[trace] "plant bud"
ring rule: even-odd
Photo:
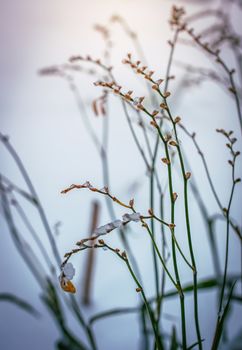
[[[163,158],[160,160],[163,160],[161,161],[167,165],[171,164],[170,163],[170,162],[167,158]]]
[[[185,175],[186,180],[188,180],[191,176],[191,172],[187,172]]]

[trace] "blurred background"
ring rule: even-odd
[[[95,58],[105,58],[114,67],[113,72],[118,82],[127,90],[134,90],[138,96],[147,95],[146,84],[121,62],[129,51],[138,59],[133,43],[118,23],[109,21],[113,15],[120,15],[138,36],[150,69],[155,70],[156,79],[164,77],[169,53],[168,41],[173,35],[168,22],[172,4],[185,5],[188,15],[204,9],[225,7],[230,13],[235,30],[239,32],[241,11],[235,2],[208,1],[126,0],[56,1],[0,0],[0,21],[0,83],[1,133],[8,136],[23,162],[36,189],[54,233],[56,242],[62,256],[74,247],[77,240],[89,235],[93,201],[97,199],[100,206],[99,226],[110,221],[105,199],[85,190],[62,195],[60,191],[73,183],[82,183],[88,180],[99,189],[104,186],[102,165],[100,157],[83,122],[84,112],[80,111],[67,81],[60,77],[45,77],[37,74],[42,68],[66,63],[71,55],[90,55]],[[227,164],[228,152],[224,144],[225,140],[215,132],[216,128],[232,129],[239,139],[239,129],[234,102],[228,94],[216,84],[208,79],[197,81],[184,91],[184,81],[188,73],[181,64],[189,64],[201,67],[212,67],[211,59],[194,47],[180,43],[177,47],[171,72],[177,78],[172,80],[169,89],[172,93],[171,102],[174,115],[178,115],[191,132],[196,132],[197,138],[207,160],[211,174],[221,201],[226,206],[231,187],[231,170]],[[11,350],[19,348],[32,349],[53,349],[58,336],[58,330],[52,318],[40,300],[41,290],[17,251],[1,211],[0,277],[0,292],[13,294],[28,301],[41,314],[37,318],[7,302],[0,302],[0,349]],[[135,145],[119,100],[111,95],[108,107],[109,136],[107,149],[110,177],[110,191],[125,202],[134,197],[138,212],[146,213],[149,208],[149,185],[145,167]],[[124,265],[107,251],[97,250],[95,257],[90,306],[82,306],[85,317],[110,308],[136,306],[139,302],[139,297]],[[129,314],[96,322],[94,329],[100,349],[141,349],[137,314]],[[129,242],[139,266],[148,296],[154,296],[154,280],[149,238],[138,224],[132,222],[132,230],[127,231]],[[199,278],[214,276],[214,270],[206,230],[195,200],[191,194],[191,205],[192,231],[199,274]],[[97,135],[101,140],[105,116],[95,116],[92,107],[92,101],[100,96],[101,90],[92,84],[96,79],[95,75],[86,74],[86,70],[96,68],[83,62],[83,72],[71,72],[88,115],[88,119]],[[181,142],[189,160],[190,169],[197,183],[210,214],[218,213],[218,207],[211,193],[201,160],[190,139],[181,134]],[[206,349],[211,341],[217,315],[216,291],[204,291],[199,294],[201,327]],[[18,169],[6,149],[0,145],[1,172],[20,187],[26,187]],[[179,331],[179,301],[175,298],[167,301],[164,307],[163,327],[168,334],[175,323]],[[23,201],[22,205],[53,262],[53,258],[46,234],[36,212],[29,203]],[[74,257],[72,261],[76,269],[75,283],[77,287],[77,301],[81,302],[87,256],[85,252]],[[240,270],[240,248],[237,237],[231,232],[229,268],[230,273],[238,274]],[[229,334],[232,339],[241,329],[239,318],[241,307],[237,303],[231,312]],[[225,226],[222,220],[216,226],[216,239],[219,249],[221,267],[224,260]],[[194,342],[193,312],[190,294],[187,298],[187,318],[189,343]],[[106,43],[99,31],[94,28],[96,24],[107,26],[110,34],[110,55],[105,57]],[[233,216],[241,226],[241,209],[239,204],[241,189],[240,184],[233,202]],[[18,217],[18,227],[32,249],[37,252],[35,243]],[[178,239],[188,255],[183,222],[177,231]],[[197,30],[213,25],[214,17],[206,17],[196,23]],[[191,272],[185,266],[180,269],[183,283],[191,281]],[[110,244],[123,248],[117,232],[110,235]],[[229,66],[233,67],[235,63],[226,45],[223,54]],[[69,325],[80,336],[79,328],[70,315]],[[115,218],[120,218],[126,211],[115,205]],[[135,114],[129,113],[140,138],[141,136]],[[184,222],[183,213],[178,204],[177,221]],[[165,187],[166,175],[160,166],[161,182]],[[35,253],[45,268],[47,263],[39,253]],[[181,185],[177,180],[177,192],[182,191]],[[241,173],[241,161],[236,172]],[[165,217],[170,214],[165,205]],[[165,289],[170,290],[169,280]],[[163,156],[161,149],[159,158]]]

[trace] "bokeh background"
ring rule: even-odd
[[[146,92],[143,82],[135,76],[121,62],[127,52],[135,52],[131,41],[117,24],[110,24],[110,17],[115,14],[121,15],[138,35],[151,69],[155,69],[157,78],[164,77],[169,51],[168,41],[172,36],[168,22],[170,10],[173,3],[186,6],[188,14],[201,9],[219,5],[219,1],[122,0],[58,1],[0,0],[0,40],[1,44],[0,67],[0,108],[1,132],[9,136],[26,167],[39,195],[52,227],[61,222],[56,239],[61,255],[73,248],[76,241],[89,233],[92,200],[97,199],[101,206],[100,225],[110,221],[104,200],[86,191],[77,191],[64,196],[60,194],[61,190],[73,183],[81,183],[87,180],[101,188],[103,184],[101,160],[84,126],[75,100],[66,80],[56,77],[42,77],[37,73],[42,67],[65,63],[72,54],[89,54],[95,58],[102,57],[105,50],[105,42],[93,26],[98,23],[110,28],[112,44],[110,60],[118,81],[127,89],[133,89],[140,95]],[[189,129],[197,133],[199,142],[205,154],[222,203],[227,203],[230,190],[230,169],[227,165],[228,152],[224,145],[224,139],[215,133],[215,128],[233,129],[239,138],[239,132],[234,103],[226,93],[212,82],[206,81],[184,93],[182,87],[184,71],[175,63],[171,72],[177,76],[169,88],[174,93],[171,101],[174,114],[180,115]],[[52,349],[58,336],[58,332],[53,320],[41,303],[39,287],[17,252],[1,214],[0,275],[0,292],[10,292],[29,301],[42,315],[37,319],[8,303],[0,303],[0,348],[10,350],[19,348],[32,349]],[[110,130],[108,146],[108,156],[110,167],[110,186],[112,193],[126,201],[134,197],[140,212],[146,212],[149,207],[147,178],[144,165],[136,149],[120,104],[116,97],[110,97],[109,118]],[[86,316],[112,307],[137,305],[139,298],[125,268],[115,257],[104,251],[99,251],[95,253],[96,260],[92,294],[92,306],[83,308]],[[100,349],[139,349],[139,341],[137,317],[133,314],[101,321],[94,326]],[[206,232],[194,200],[191,195],[192,230],[200,277],[212,276],[214,272]],[[129,234],[130,244],[138,261],[149,297],[155,292],[149,240],[140,227],[132,223],[133,232]],[[201,161],[190,140],[182,136],[181,142],[190,160],[192,174],[196,178],[210,213],[219,211],[210,190]],[[88,111],[91,123],[100,138],[104,117],[96,117],[90,107],[93,99],[100,95],[100,90],[93,85],[94,77],[86,74],[75,74],[75,81]],[[209,344],[213,335],[216,317],[216,293],[203,291],[200,295],[200,314],[203,336]],[[178,45],[174,61],[209,66],[211,61],[200,51],[184,45]],[[8,153],[0,147],[1,171],[20,186],[24,185],[17,169]],[[169,333],[174,322],[179,329],[178,299],[171,299],[165,305],[164,327]],[[231,236],[229,272],[238,273],[240,265],[240,250],[237,239],[232,232]],[[25,208],[52,260],[53,259],[44,230],[35,211],[25,203]],[[76,268],[75,282],[78,288],[77,299],[80,301],[86,254],[72,258]],[[231,318],[230,337],[234,336],[240,329],[241,307],[233,307]],[[220,222],[217,226],[216,237],[222,263],[224,258],[225,226]],[[187,323],[189,327],[189,341],[193,343],[193,314],[189,296],[187,306]],[[233,203],[233,215],[241,225],[240,186]],[[239,20],[241,13],[230,3],[228,9],[231,13],[235,27],[239,30]],[[180,271],[184,282],[191,281],[191,273],[185,268]],[[178,232],[178,238],[188,254],[182,227]],[[115,232],[110,239],[113,245],[121,246],[119,238]],[[23,234],[34,249],[34,243],[19,222]],[[198,28],[211,24],[212,18],[198,23]],[[226,61],[233,66],[234,62],[229,53],[225,50]],[[120,217],[125,212],[116,206],[116,217]],[[70,319],[74,331],[79,332],[76,323]],[[182,210],[178,210],[177,219],[183,220]]]

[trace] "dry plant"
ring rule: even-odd
[[[230,235],[234,235],[241,246],[242,238],[241,228],[234,218],[232,207],[235,191],[239,191],[240,179],[237,175],[237,164],[240,154],[235,135],[240,138],[242,130],[241,97],[242,85],[242,56],[241,35],[236,33],[226,7],[227,1],[223,7],[199,11],[189,17],[183,7],[173,6],[169,22],[173,33],[172,39],[168,41],[170,51],[165,76],[160,77],[158,72],[151,70],[148,66],[144,51],[139,41],[137,34],[132,31],[124,19],[116,15],[111,18],[108,26],[96,25],[95,29],[102,35],[105,43],[104,59],[95,59],[90,56],[72,56],[67,63],[45,68],[40,71],[41,76],[57,76],[66,80],[76,100],[85,126],[102,160],[103,182],[104,187],[99,189],[88,181],[72,185],[62,191],[63,195],[76,190],[84,189],[105,197],[110,216],[110,223],[97,227],[95,218],[90,232],[79,240],[74,248],[61,259],[51,230],[42,206],[28,174],[19,157],[6,136],[1,135],[1,141],[15,161],[26,183],[28,190],[23,190],[10,181],[6,176],[1,175],[1,195],[4,215],[17,248],[39,283],[43,293],[43,299],[60,328],[62,338],[58,343],[58,349],[98,349],[98,343],[95,339],[92,326],[98,320],[121,314],[138,313],[142,324],[142,349],[179,349],[205,348],[218,349],[221,343],[227,341],[225,335],[229,320],[229,310],[231,305],[242,301],[239,285],[242,281],[240,275],[230,274],[228,267]],[[236,119],[241,131],[217,129],[218,133],[223,137],[230,154],[229,165],[231,169],[231,188],[227,203],[223,203],[217,191],[205,156],[199,144],[195,133],[190,131],[179,116],[174,115],[171,101],[170,81],[175,79],[172,70],[173,63],[185,70],[186,74],[179,86],[179,92],[186,93],[193,86],[199,84],[205,80],[211,80],[223,88],[231,97],[231,104],[235,105],[236,114],[229,117]],[[85,250],[92,251],[100,248],[106,250],[123,262],[140,298],[139,306],[110,310],[94,315],[86,322],[79,304],[73,295],[77,290],[72,280],[76,270],[70,261],[73,255]],[[110,94],[114,94],[121,102],[125,117],[139,154],[144,162],[148,184],[149,203],[147,212],[142,214],[138,208],[142,206],[132,197],[127,203],[111,192],[108,155],[109,118],[111,118],[108,107]],[[111,38],[112,26],[119,23],[133,43],[135,54],[128,53],[122,63],[129,68],[146,84],[148,97],[136,95],[133,90],[124,90],[114,75],[110,65],[112,42]],[[130,246],[126,229],[134,223],[141,226],[150,239],[153,258],[153,271],[155,278],[155,295],[151,298],[147,297],[146,291],[150,282],[142,279],[142,272]],[[200,210],[208,236],[215,273],[212,277],[209,270],[207,278],[200,278],[194,246],[194,231],[201,236],[200,230],[192,225],[190,208],[192,194]],[[90,120],[86,106],[75,82],[74,75],[86,73],[99,78],[93,83],[100,91],[100,97],[94,99],[91,108],[95,115],[103,118],[104,125],[101,141]],[[218,296],[217,315],[212,344],[204,339],[200,317],[199,294],[203,290],[215,290]],[[210,214],[209,206],[202,195],[198,177],[194,178],[191,171],[192,161],[189,156],[189,151],[183,148],[181,140],[182,136],[188,136],[199,155],[208,181],[209,189],[217,204],[217,213]],[[16,198],[16,193],[32,204],[37,210],[44,226],[55,258],[55,262],[50,258],[21,205]],[[212,68],[194,66],[174,59],[177,45],[190,45],[207,55],[211,60]],[[171,334],[165,334],[162,323],[164,303],[170,298],[179,298],[180,310],[180,319],[179,328],[174,324]],[[34,238],[49,270],[45,273],[41,262],[37,262],[34,253],[19,231],[15,223],[13,209],[18,213]],[[74,336],[66,323],[64,307],[62,303],[66,303],[78,321],[86,337],[85,341]],[[216,232],[216,224],[218,220],[223,221],[226,230],[225,243],[225,259],[221,261],[218,245],[215,238]],[[188,341],[187,304],[186,295],[192,292],[192,304],[194,327],[195,332],[188,337],[195,339],[192,344]],[[183,235],[185,242],[179,242],[177,232],[182,224],[176,219],[178,210],[182,211],[185,222],[186,234]],[[213,24],[198,32],[194,29],[198,20],[210,17],[214,19]],[[121,238],[122,248],[112,247],[108,240],[115,230]],[[223,55],[225,49],[229,49],[234,56],[236,68],[230,67]],[[181,259],[190,273],[191,283],[183,283]],[[70,293],[69,300],[56,283],[56,265],[60,268],[59,282],[62,289]],[[4,296],[8,298],[32,311],[31,306],[9,295]],[[84,300],[89,303],[90,281],[87,274],[86,290]],[[123,209],[122,217],[118,218],[115,212],[116,205]],[[141,128],[145,148],[143,147],[137,132],[137,127]],[[89,255],[87,270],[92,269],[93,257]],[[173,289],[167,290],[166,286],[169,281]],[[175,192],[179,186],[183,187],[181,193]],[[132,120],[131,112],[136,116],[136,120]],[[178,199],[180,204],[179,210],[176,205]],[[236,7],[241,3],[234,1]]]

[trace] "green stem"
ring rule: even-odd
[[[191,270],[195,269],[193,267],[185,256],[174,234],[172,229],[171,229],[169,224],[163,220],[159,218],[153,214],[153,217],[158,221],[164,225],[168,226],[169,227],[171,232],[172,238],[173,239],[176,246],[179,252],[186,263],[190,268]]]
[[[176,282],[167,268],[165,263],[161,255],[155,240],[150,229],[146,223],[143,223],[144,226],[147,230],[153,243],[154,247],[163,267],[170,279],[176,289],[178,290],[178,287]]]
[[[153,312],[148,302],[142,287],[131,266],[126,255],[125,257],[121,255],[114,249],[105,243],[104,246],[106,247],[113,252],[122,260],[125,262],[132,277],[139,290],[138,290],[141,294],[148,313],[150,318],[156,341],[156,345],[158,350],[163,350],[160,337],[159,335],[159,331],[157,327],[157,324],[154,317]]]
[[[182,155],[177,134],[176,125],[172,117],[170,111],[168,107],[167,111],[173,125],[174,130],[176,139],[178,146],[177,146],[180,163],[184,182],[184,198],[185,214],[187,231],[187,235],[190,254],[191,260],[193,267],[193,272],[194,294],[194,314],[196,330],[198,341],[199,350],[202,350],[203,346],[202,345],[202,341],[199,323],[198,308],[198,303],[197,280],[197,271],[195,258],[193,250],[193,246],[192,242],[191,233],[189,213],[188,198],[188,186],[187,188],[188,179],[186,178],[186,174]],[[166,98],[165,100],[164,98],[165,102],[166,104]]]
[[[229,234],[230,210],[232,202],[235,186],[236,182],[235,181],[235,168],[233,165],[232,172],[232,179],[233,183],[229,200],[226,219],[227,217],[226,224],[226,246],[225,251],[226,249],[225,256],[225,263],[224,270],[223,281],[220,299],[219,310],[219,315],[221,312],[223,304],[224,294],[227,277],[228,262],[229,246]],[[234,160],[235,162],[235,158],[234,156]]]
[[[186,330],[185,317],[184,296],[182,290],[182,288],[180,282],[179,273],[177,264],[176,253],[176,249],[174,240],[172,238],[172,250],[173,264],[176,278],[176,282],[175,284],[178,290],[178,291],[180,298],[181,317],[182,323],[182,339],[183,347],[185,350],[187,345],[186,338]],[[169,191],[170,195],[171,209],[171,223],[174,224],[174,219],[175,209],[174,205],[175,203],[173,197],[172,173],[171,168],[171,164],[167,142],[161,132],[160,128],[157,126],[156,128],[165,148],[166,157],[168,161],[167,165],[168,169]],[[156,121],[154,117],[147,109],[143,108],[143,110],[146,114],[150,116],[155,124],[156,126]],[[158,256],[162,259],[163,263],[163,266],[165,269],[166,265],[161,257],[158,247],[157,249],[159,253]],[[174,228],[172,228],[174,236]]]
[[[159,332],[157,328],[157,324],[154,317],[153,313],[147,300],[144,292],[143,289],[135,275],[127,259],[125,259],[126,264],[137,286],[137,287],[141,289],[141,291],[140,291],[142,296],[150,318],[152,325],[153,330],[155,335],[156,341],[156,345],[158,349],[158,350],[162,350],[161,341],[160,342]]]
[[[152,243],[152,251],[154,266],[155,278],[155,282],[157,301],[157,317],[159,313],[159,278],[158,269],[157,258],[154,246]],[[152,175],[150,178],[150,207],[153,212],[154,209],[154,178]],[[151,231],[154,239],[155,241],[155,229],[154,220],[155,219],[151,218]],[[152,171],[153,173],[153,168]]]

